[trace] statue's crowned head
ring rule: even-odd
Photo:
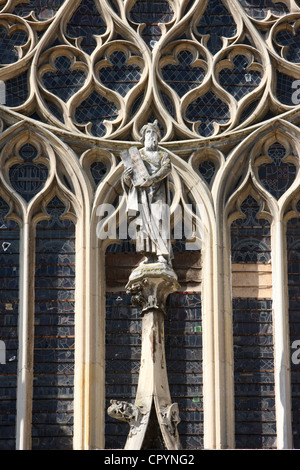
[[[140,139],[143,144],[145,140],[145,134],[148,129],[150,129],[156,132],[157,136],[157,140],[160,141],[161,139],[161,133],[158,125],[158,121],[156,120],[152,123],[148,123],[141,128],[140,134],[141,138]]]

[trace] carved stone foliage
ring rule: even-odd
[[[149,2],[142,0],[58,0],[46,3],[35,0],[24,3],[17,0],[1,0],[0,9],[0,78],[5,84],[5,96],[1,103],[20,113],[59,128],[88,136],[121,140],[138,139],[138,131],[147,121],[158,118],[165,140],[174,140],[210,137],[246,127],[259,121],[294,109],[299,103],[295,82],[299,77],[299,36],[300,8],[298,2],[293,0],[282,2],[264,1],[258,8],[255,2],[243,0],[206,0],[202,2],[183,0],[166,0],[158,2]]]
[[[137,434],[147,422],[148,418],[149,412],[143,410],[143,407],[128,403],[124,401],[111,400],[111,404],[107,411],[110,416],[119,420],[127,422],[130,426],[129,437],[131,437]]]

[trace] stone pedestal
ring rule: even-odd
[[[107,413],[114,417],[129,422],[130,429],[125,449],[137,450],[150,448],[154,445],[158,446],[161,441],[161,447],[170,450],[177,450],[181,448],[180,442],[177,430],[177,425],[180,421],[177,403],[172,404],[170,394],[168,382],[165,355],[164,332],[165,303],[169,294],[178,290],[179,286],[176,275],[171,266],[164,263],[152,263],[150,264],[142,264],[131,273],[127,287],[127,293],[132,294],[132,304],[141,307],[142,323],[142,340],[141,363],[137,393],[134,405],[124,402],[112,401]]]

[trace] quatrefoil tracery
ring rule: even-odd
[[[65,129],[94,136],[115,139],[137,139],[139,129],[151,116],[158,117],[165,139],[210,137],[233,129],[248,126],[268,111],[264,106],[269,96],[269,110],[277,114],[296,107],[290,89],[293,82],[300,74],[298,53],[300,9],[295,1],[281,3],[263,2],[259,13],[254,2],[246,0],[207,0],[203,2],[180,0],[147,2],[140,0],[100,0],[53,1],[49,7],[36,0],[32,0],[30,4],[10,0],[0,2],[0,38],[7,47],[2,53],[2,67],[0,75],[6,86],[5,105],[15,108],[19,113],[34,117],[38,114],[40,120]],[[258,38],[258,33],[268,33],[266,41]],[[270,68],[270,53],[273,58],[273,72]],[[34,78],[37,69],[38,79]]]

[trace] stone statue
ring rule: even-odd
[[[127,154],[123,153],[122,157],[125,164],[125,170],[123,174],[123,185],[127,195],[127,211],[130,219],[131,214],[134,216],[136,224],[136,251],[144,254],[145,256],[143,263],[151,263],[158,262],[171,264],[171,260],[173,256],[172,252],[170,236],[170,205],[169,176],[171,172],[171,165],[170,158],[167,152],[159,149],[158,142],[160,139],[160,133],[156,120],[155,122],[146,124],[141,130],[141,141],[145,146],[139,151],[135,148],[131,148]],[[127,157],[131,154],[131,159]]]
[[[145,260],[131,272],[125,290],[132,298],[132,304],[141,307],[142,332],[141,364],[135,401],[132,405],[124,401],[113,401],[108,410],[109,415],[117,419],[128,422],[130,429],[125,446],[126,450],[152,449],[151,445],[161,445],[170,450],[177,450],[181,448],[177,426],[180,421],[178,403],[172,403],[168,382],[164,340],[164,320],[166,313],[166,300],[168,295],[180,288],[176,274],[171,264],[172,254],[170,235],[170,207],[169,176],[171,172],[171,166],[169,154],[158,147],[160,136],[158,125],[154,122],[143,127],[141,131],[141,140],[145,146],[139,151],[135,146],[121,154],[125,167],[122,180],[127,196],[127,213],[134,219],[136,230],[136,251],[145,255]]]

